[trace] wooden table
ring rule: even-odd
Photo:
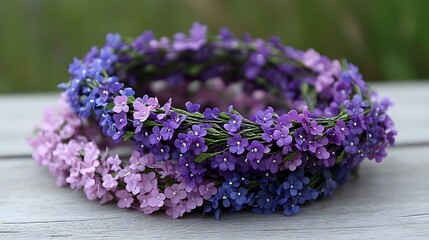
[[[245,212],[234,214],[222,214],[220,222],[211,217],[202,217],[200,213],[194,213],[177,220],[171,219],[163,214],[145,215],[136,211],[120,209],[113,204],[102,205],[87,200],[81,191],[75,192],[68,188],[56,188],[54,179],[48,174],[47,169],[37,165],[30,157],[31,150],[26,142],[26,137],[31,135],[33,127],[40,119],[43,111],[48,105],[56,105],[58,94],[0,96],[0,167],[1,173],[0,196],[0,239],[13,238],[95,238],[132,238],[203,239],[283,239],[287,238],[310,239],[366,239],[370,238],[385,239],[414,238],[429,239],[429,83],[414,83],[408,84],[374,85],[382,96],[390,96],[397,105],[391,109],[390,114],[396,123],[399,134],[396,147],[389,149],[389,157],[381,164],[367,161],[362,166],[359,179],[352,179],[345,185],[339,188],[333,197],[321,200],[305,206],[299,214],[288,218],[283,216],[281,212],[270,215],[261,215]]]

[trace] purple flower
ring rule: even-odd
[[[255,122],[259,124],[264,127],[270,127],[273,123],[273,114],[274,112],[272,108],[271,107],[263,111],[262,110],[258,110],[255,115]]]
[[[165,188],[164,193],[166,198],[171,200],[170,201],[174,204],[176,204],[187,197],[187,194],[185,190],[184,191],[184,187],[181,183],[181,185],[177,184],[174,184],[170,187]]]
[[[306,131],[314,136],[319,135],[323,135],[324,126],[318,125],[316,121],[312,120],[308,125],[304,124],[303,123],[303,127]]]
[[[141,174],[141,183],[140,181],[141,192],[146,193],[148,193],[157,188],[157,180],[156,175],[154,172],[150,172],[146,174]]]
[[[283,162],[280,154],[276,154],[272,156],[266,159],[265,158],[264,164],[265,162],[265,169],[270,170],[271,173],[277,173],[279,168],[279,164],[280,166]]]
[[[193,113],[199,112],[198,111],[200,107],[200,104],[196,104],[195,102],[195,104],[188,101],[187,103],[186,101],[186,105],[185,103],[188,112]]]
[[[182,116],[174,112],[173,111],[170,115],[170,118],[172,119],[167,120],[171,128],[176,129],[180,127],[181,123],[185,120],[186,116]]]
[[[277,122],[278,122],[275,126],[276,129],[281,130],[283,128],[288,128],[292,127],[292,122],[291,124],[292,118],[288,115],[290,114],[283,114],[283,115],[277,118]]]
[[[364,127],[365,129],[366,127],[363,123],[362,119],[362,115],[358,115],[360,116],[356,116],[352,117],[349,123],[350,132],[355,135],[360,135],[363,131]]]
[[[262,139],[268,143],[269,143],[273,140],[273,136],[275,129],[276,128],[264,128],[263,126],[263,131],[265,132],[261,135]]]
[[[189,32],[189,38],[188,38],[182,33],[177,33],[174,37],[173,49],[177,51],[193,50],[195,51],[200,49],[206,42],[206,40],[207,26],[199,24],[200,23],[194,23],[192,27]]]
[[[149,194],[148,205],[152,207],[158,207],[158,208],[163,206],[164,204],[165,196],[164,194],[159,192],[157,189],[153,189]]]
[[[311,135],[307,137],[308,143],[308,150],[313,153],[316,153],[318,147],[326,146],[329,142],[328,138],[326,137],[322,137],[318,139],[315,139],[315,137]]]
[[[214,157],[214,158],[211,162],[211,166],[214,168],[219,168],[220,171],[224,171],[228,170],[233,171],[235,168],[236,158],[229,153],[227,152],[225,152],[221,154]]]
[[[214,183],[209,183],[205,185],[200,185],[198,188],[198,190],[201,196],[206,200],[210,199],[211,197],[217,193],[217,190]]]
[[[170,156],[169,154],[170,152],[170,147],[167,145],[165,145],[158,143],[151,149],[151,152],[154,156],[156,161],[159,161],[168,160]]]
[[[129,110],[129,106],[127,105],[128,99],[128,97],[126,96],[117,96],[114,98],[114,102],[115,106],[113,107],[113,111],[117,113],[120,113],[121,111],[126,112],[130,111]]]
[[[126,97],[133,96],[135,95],[135,91],[132,88],[128,87],[124,89],[119,91],[122,96],[128,96]]]
[[[144,171],[150,160],[148,156],[149,155],[142,155],[142,156],[136,151],[135,150],[129,160],[130,165],[130,169],[135,170],[142,172]]]
[[[248,152],[246,156],[248,160],[252,160],[259,159],[259,160],[263,157],[265,148],[264,147],[259,141],[255,140],[251,142],[251,143],[247,148]]]
[[[280,147],[287,145],[290,145],[292,142],[292,136],[289,135],[289,130],[287,127],[284,127],[280,130],[275,130],[273,134],[273,139],[276,140],[276,144]]]
[[[327,130],[326,134],[328,138],[331,142],[335,144],[340,145],[350,133],[350,131],[348,127],[346,125],[344,121],[340,119],[341,120],[337,120],[336,125],[334,128],[331,128]]]
[[[148,30],[148,31],[143,32],[141,35],[136,38],[132,44],[133,48],[134,48],[139,51],[142,52],[148,48],[149,43],[153,40],[154,36],[153,32]]]
[[[232,137],[227,139],[227,144],[229,145],[229,149],[231,153],[242,154],[247,146],[249,145],[248,141],[246,139],[242,138],[242,136],[238,134],[234,134]]]
[[[359,138],[354,136],[351,136],[351,135],[345,140],[344,140],[343,144],[345,147],[346,154],[347,153],[352,154],[356,154],[358,151]]]
[[[239,211],[241,208],[241,206],[248,202],[248,198],[247,197],[248,193],[248,189],[244,187],[240,187],[237,189],[232,190],[234,191],[230,191],[229,196],[232,200],[234,200],[237,205],[239,206],[238,209]],[[236,209],[237,211],[237,208]]]
[[[330,153],[327,151],[325,147],[321,147],[317,148],[316,152],[316,156],[317,158],[322,160],[323,159],[328,159],[330,157]]]
[[[119,190],[119,191],[115,193],[116,197],[119,199],[117,203],[118,207],[121,208],[129,208],[134,201],[134,199],[131,195],[130,193],[125,190]]]
[[[288,201],[283,204],[283,212],[285,216],[290,216],[299,212],[300,210],[300,206],[293,203],[294,202]]]
[[[199,137],[203,137],[206,136],[207,132],[207,130],[203,127],[199,125],[192,125],[192,130],[188,132],[188,134]]]
[[[118,185],[118,183],[116,179],[110,174],[107,174],[102,177],[103,182],[102,185],[108,191],[112,189],[117,187]]]
[[[120,34],[114,33],[110,33],[106,35],[106,46],[111,47],[117,49],[121,47],[123,45]]]
[[[191,145],[190,149],[193,150],[195,155],[199,155],[203,152],[205,152],[208,150],[208,146],[205,144],[205,140],[204,138],[191,135],[190,137],[188,134],[188,137],[191,141]]]
[[[183,133],[179,133],[178,135],[178,139],[175,140],[175,146],[179,149],[181,153],[185,153],[189,150],[191,146],[191,142],[188,137],[188,135]]]
[[[110,164],[110,169],[115,172],[119,171],[121,169],[120,164],[122,163],[118,156],[119,155],[114,155],[116,156],[111,156],[106,159],[106,162],[109,166]]]
[[[219,108],[216,107],[212,109],[208,108],[206,108],[203,114],[206,119],[210,120],[214,120],[219,117],[220,112]]]
[[[135,101],[133,104],[134,109],[135,111],[133,114],[134,120],[139,122],[142,124],[147,120],[150,115],[151,108],[146,106],[146,105],[139,101]]]
[[[121,137],[124,135],[124,131],[120,130],[118,130],[113,134],[112,139],[116,142],[120,142]]]
[[[157,119],[160,120],[164,119],[167,115],[169,115],[171,107],[172,101],[171,97],[164,105],[161,109],[164,110],[164,113],[161,113],[157,114]]]
[[[154,145],[158,144],[161,140],[162,138],[160,128],[157,126],[156,126],[152,128],[152,133],[149,137],[150,142],[153,146]]]
[[[160,131],[161,138],[164,140],[168,140],[172,139],[174,133],[174,129],[171,127],[169,122],[163,122],[162,124],[163,126]]]
[[[309,139],[309,136],[303,128],[299,128],[294,131],[294,139],[296,143],[295,146],[300,150],[308,150],[309,141],[306,139]]]
[[[141,175],[139,174],[135,174],[131,173],[124,177],[124,181],[126,184],[126,190],[134,195],[137,195],[139,192],[140,194],[140,187]]]
[[[288,176],[288,180],[284,182],[283,181],[282,187],[287,193],[289,195],[293,197],[298,195],[299,191],[304,188],[304,184],[308,184],[310,182],[309,178],[303,177],[303,179],[298,178],[296,175],[292,174]]]
[[[238,115],[231,114],[231,119],[230,121],[229,119],[227,124],[224,124],[224,128],[230,133],[235,133],[240,130],[241,125],[242,121],[242,117]]]
[[[345,108],[346,106],[346,111],[350,116],[354,116],[362,114],[364,111],[363,107],[368,107],[368,104],[364,101],[360,95],[356,94],[357,95],[354,95],[352,100],[346,100],[344,103]]]
[[[186,202],[186,211],[189,212],[194,209],[198,207],[203,205],[204,200],[198,192],[190,192],[187,197],[188,199]]]
[[[125,129],[124,128],[127,124],[127,117],[126,113],[122,111],[122,112],[113,115],[113,119],[115,123],[115,127],[119,130]]]
[[[296,152],[290,160],[286,162],[284,166],[291,171],[295,171],[300,165],[301,167],[302,161],[302,154],[300,152]]]

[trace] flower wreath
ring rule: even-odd
[[[69,184],[71,188],[84,190],[89,200],[99,199],[103,202],[115,200],[120,208],[135,208],[148,214],[163,209],[167,215],[177,218],[194,209],[203,209],[204,213],[213,212],[217,218],[222,211],[238,211],[249,208],[258,213],[271,213],[281,208],[286,216],[297,213],[305,202],[331,194],[364,159],[375,159],[378,163],[387,156],[386,147],[393,144],[396,133],[392,120],[385,112],[391,104],[389,100],[378,102],[374,91],[370,90],[355,66],[344,61],[330,60],[313,50],[303,51],[284,46],[276,36],[267,41],[245,35],[244,39],[237,39],[225,28],[215,38],[206,37],[207,27],[195,22],[188,35],[177,33],[172,41],[167,38],[155,39],[150,30],[135,39],[125,40],[118,34],[107,34],[105,47],[93,47],[83,60],[75,59],[69,68],[70,81],[60,85],[65,91],[60,112],[48,112],[36,136],[31,142],[34,148],[34,158],[57,176],[59,185]],[[101,151],[106,147],[110,151],[117,147],[133,148],[131,158]]]

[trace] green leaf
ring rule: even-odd
[[[156,66],[152,64],[149,64],[144,67],[144,71],[147,73],[152,73],[156,71],[157,69],[157,67]]]
[[[114,103],[110,103],[106,106],[106,110],[108,111],[112,110],[115,105]]]
[[[239,112],[237,110],[233,109],[231,111],[232,115],[233,114],[241,116]]]
[[[196,64],[192,66],[191,66],[188,71],[188,74],[192,76],[194,76],[198,74],[203,68],[205,64]]]
[[[336,161],[337,164],[341,163],[345,155],[345,150],[342,151],[342,152],[338,157]]]
[[[356,93],[362,96],[362,93],[360,88],[357,84],[353,84],[353,88]]]
[[[230,119],[230,118],[227,113],[223,112],[222,112],[218,115],[222,118]]]
[[[124,141],[126,141],[130,139],[134,136],[135,133],[131,131],[126,131],[123,137]]]
[[[307,83],[303,83],[301,86],[301,91],[303,96],[306,96],[309,90],[309,84]]]
[[[147,120],[143,123],[143,127],[145,128],[150,127],[157,126],[158,124],[151,120]]]
[[[344,58],[342,59],[341,60],[341,67],[343,71],[347,70],[348,68],[348,63],[346,59]]]
[[[195,158],[193,162],[200,163],[207,159],[208,158],[218,155],[225,151],[226,150],[221,151],[212,153],[202,153]]]
[[[298,151],[294,151],[294,152],[288,154],[283,158],[283,162],[286,162],[290,160],[294,157],[297,152]]]
[[[128,96],[128,100],[131,104],[132,103],[135,101],[135,97],[133,96]]]

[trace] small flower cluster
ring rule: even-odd
[[[33,157],[40,164],[48,167],[50,173],[56,177],[58,186],[68,185],[73,189],[82,189],[89,200],[99,200],[102,204],[114,200],[120,208],[133,208],[148,214],[152,213],[161,209],[165,211],[167,215],[176,218],[183,216],[183,214],[203,205],[203,202],[208,200],[217,193],[215,182],[205,181],[193,186],[187,185],[180,176],[177,163],[166,161],[156,161],[153,154],[142,154],[135,150],[130,157],[125,159],[116,155],[109,155],[107,150],[103,153],[100,146],[103,144],[94,140],[100,136],[100,132],[94,131],[94,127],[84,122],[71,111],[64,94],[61,99],[61,111],[56,112],[53,108],[46,112],[42,123],[37,134],[30,142],[34,150]]]
[[[200,206],[206,212],[213,212],[218,218],[221,211],[239,211],[247,207],[258,213],[270,213],[281,208],[287,217],[297,212],[302,204],[318,197],[331,195],[333,189],[344,182],[347,174],[365,159],[375,159],[378,163],[387,156],[386,147],[393,144],[396,131],[392,121],[386,112],[391,103],[387,99],[378,103],[376,93],[370,90],[355,66],[346,62],[332,61],[312,50],[302,51],[283,46],[275,36],[268,42],[246,36],[243,40],[235,38],[227,29],[222,29],[216,38],[206,38],[207,27],[196,23],[187,35],[178,32],[172,41],[165,37],[158,40],[149,30],[131,42],[123,41],[119,34],[108,34],[105,46],[100,49],[93,47],[83,60],[75,59],[69,68],[70,82],[61,85],[73,114],[69,112],[61,118],[49,117],[41,127],[34,144],[36,160],[49,167],[62,184],[69,184],[73,188],[83,188],[89,199],[101,198],[103,202],[116,198],[119,207],[133,207],[149,213],[163,208],[169,216],[178,217]],[[159,80],[174,87],[207,81],[219,77],[222,86],[229,86],[237,82],[244,85],[246,90],[279,96],[278,106],[250,110],[252,116],[246,117],[231,105],[223,111],[217,107],[201,109],[200,103],[186,102],[184,110],[173,105],[173,98],[163,104],[155,97],[137,93],[137,89],[146,89],[146,81],[155,83]],[[85,134],[86,125],[98,125],[109,146],[128,145],[133,146],[133,153],[129,161],[101,154],[94,142],[95,138]],[[285,104],[293,110],[287,111],[282,108]]]

